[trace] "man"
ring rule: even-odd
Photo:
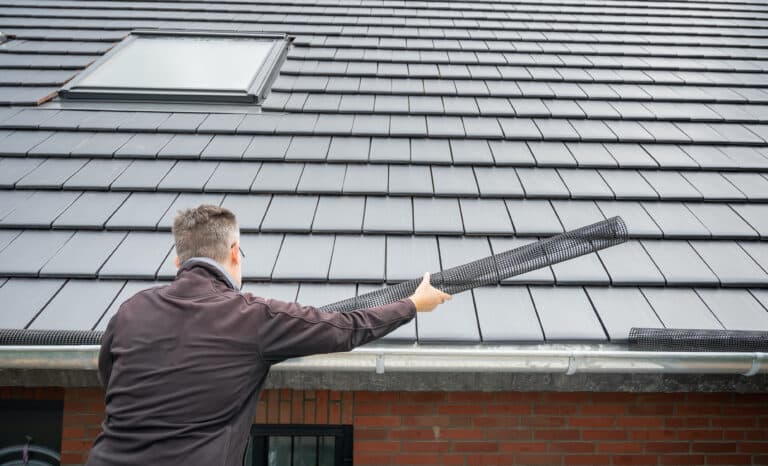
[[[171,284],[142,291],[125,301],[107,325],[99,355],[99,377],[105,389],[106,411],[101,433],[96,439],[86,465],[240,465],[260,392],[271,365],[291,357],[348,350],[381,337],[412,319],[417,311],[430,311],[451,297],[430,286],[428,273],[411,297],[387,305],[345,313],[322,312],[313,307],[241,293],[241,264],[238,223],[232,211],[212,205],[201,206],[178,213],[173,225],[178,273]]]

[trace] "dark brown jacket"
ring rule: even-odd
[[[222,270],[204,262],[188,262],[184,264],[171,284],[141,291],[122,304],[107,326],[99,356],[99,375],[106,390],[106,409],[102,432],[95,441],[87,466],[116,465],[241,465],[258,397],[271,365],[287,358],[320,353],[346,351],[382,336],[412,319],[416,311],[412,301],[405,299],[389,305],[346,313],[322,312],[313,307],[259,297],[233,289]]]

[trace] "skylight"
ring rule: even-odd
[[[135,31],[60,91],[60,97],[70,99],[85,99],[199,101],[243,102],[258,103],[264,96],[286,51],[289,40],[281,34],[201,32],[197,31]]]

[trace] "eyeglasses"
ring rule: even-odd
[[[245,259],[245,254],[243,252],[241,247],[239,246],[238,245],[238,249],[243,259],[244,257]],[[234,247],[236,243],[233,243],[230,247],[230,248]]]

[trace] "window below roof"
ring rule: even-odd
[[[112,100],[140,100],[144,101],[260,103],[265,96],[287,51],[290,38],[283,34],[213,32],[209,31],[142,30],[133,32],[109,52],[92,64],[62,89],[59,94],[63,99]]]

